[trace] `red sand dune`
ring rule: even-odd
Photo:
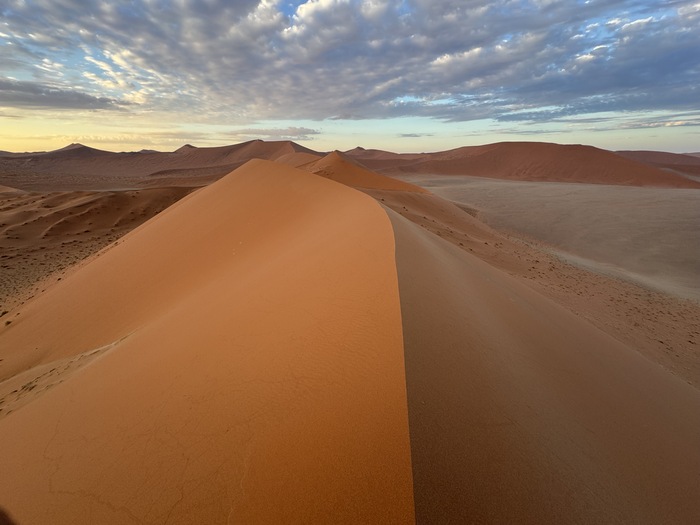
[[[610,152],[589,146],[540,143],[514,142],[461,148],[442,152],[413,155],[402,155],[354,150],[347,153],[372,169],[379,169],[390,174],[411,173],[462,175],[516,180],[574,182],[603,184],[693,188],[700,188],[700,183],[620,156]]]
[[[426,190],[412,184],[404,182],[381,175],[367,169],[340,152],[335,151],[322,158],[301,167],[305,170],[346,185],[357,188],[407,191],[421,193],[426,193]]]
[[[148,151],[121,153],[106,152],[78,144],[74,144],[52,152],[0,158],[0,183],[19,188],[38,191],[118,189],[148,187],[179,186],[202,186],[213,182],[251,159],[275,160],[297,154],[307,154],[306,163],[322,155],[289,141],[277,141],[267,142],[255,140],[239,144],[217,147],[198,148],[186,145],[173,152],[156,152]]]
[[[323,156],[314,152],[294,151],[296,152],[284,154],[274,159],[276,162],[289,165],[293,167],[301,167],[307,164],[314,162]]]
[[[617,154],[626,158],[657,168],[674,173],[687,176],[696,181],[700,181],[700,156],[693,154],[678,154],[654,151],[618,151]]]
[[[48,276],[66,268],[114,241],[191,192],[191,188],[160,188],[131,191],[87,191],[35,193],[16,190],[4,191],[0,188],[0,269],[4,277],[0,281],[0,312],[19,302],[20,296],[25,295],[34,287],[46,288],[41,282]]]
[[[22,523],[74,523],[79,519],[95,523],[163,522],[180,523],[362,522],[393,523],[413,521],[413,507],[400,314],[391,225],[385,213],[370,197],[321,178],[275,164],[255,160],[227,178],[186,198],[26,306],[18,320],[1,333],[4,377],[31,366],[42,374],[28,381],[36,398],[0,421],[0,450],[14,451],[0,456],[2,504]],[[82,359],[91,361],[78,369],[74,362]]]
[[[394,213],[390,213],[395,230],[404,338],[416,516],[418,523],[571,523],[575,522],[636,523],[687,523],[700,513],[700,502],[694,497],[700,460],[700,392],[597,329],[508,276]]]
[[[82,158],[100,156],[110,156],[115,155],[115,153],[90,147],[78,143],[74,143],[59,149],[44,153],[40,155],[43,159],[76,158]]]
[[[19,523],[502,523],[695,523],[700,516],[697,483],[700,461],[700,390],[651,353],[644,357],[621,331],[572,312],[521,275],[542,262],[460,208],[411,185],[380,176],[336,153],[304,165],[319,175],[283,164],[313,153],[251,144],[231,151],[186,148],[171,155],[203,155],[213,162],[253,154],[279,155],[280,162],[253,160],[206,188],[195,191],[72,270],[33,299],[8,313],[0,330],[0,505]],[[539,282],[572,281],[576,271],[549,259],[552,276]],[[610,318],[641,333],[623,307],[609,302]],[[446,152],[439,162],[461,164],[462,152]],[[596,290],[619,289],[617,284],[599,279]],[[685,331],[693,325],[686,314],[674,326]],[[552,157],[565,168],[560,149]]]
[[[254,141],[226,146],[201,148],[186,145],[173,152],[146,151],[126,153],[111,153],[76,144],[52,152],[0,155],[0,184],[36,191],[114,189],[172,186],[205,186],[254,158],[278,161],[296,167],[315,161],[324,155],[289,141]],[[361,163],[362,167],[392,175],[421,173],[463,175],[519,180],[575,182],[624,185],[700,188],[700,181],[691,179],[700,173],[700,169],[691,164],[685,164],[682,169],[649,162],[644,156],[613,153],[588,146],[538,143],[498,143],[433,153],[403,154],[357,148],[346,152],[345,161],[352,159]],[[376,178],[377,173],[362,175],[366,185],[376,187],[369,179]],[[400,183],[392,180],[395,190]]]
[[[651,165],[662,166],[676,166],[691,165],[700,166],[700,159],[692,154],[680,154],[656,151],[650,151],[641,150],[637,151],[616,151],[615,153],[626,158]]]

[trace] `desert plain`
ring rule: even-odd
[[[256,141],[229,146],[113,154],[78,144],[47,153],[0,153],[0,509],[17,524],[115,523],[700,523],[700,156],[644,151],[613,152],[587,146],[538,143],[500,143],[432,153],[401,154],[364,148],[320,153],[291,142]]]

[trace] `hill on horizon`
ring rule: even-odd
[[[392,176],[416,174],[461,175],[511,180],[644,186],[700,188],[700,181],[695,179],[700,173],[694,156],[656,153],[653,158],[645,152],[612,152],[588,146],[541,143],[510,142],[466,147],[431,153],[395,153],[357,147],[342,154],[375,172]],[[145,151],[114,153],[75,143],[53,151],[31,154],[13,154],[0,156],[0,184],[23,189],[40,189],[49,185],[44,183],[46,175],[64,173],[65,189],[117,189],[127,187],[185,186],[196,187],[207,185],[253,159],[274,160],[296,167],[316,161],[328,153],[311,150],[292,141],[273,141],[253,140],[244,143],[213,147],[197,147],[186,144],[172,152]],[[672,164],[658,162],[659,158],[674,159]]]

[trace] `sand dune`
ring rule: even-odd
[[[225,146],[201,148],[186,145],[173,152],[144,151],[125,153],[112,153],[77,144],[49,152],[0,155],[0,184],[33,191],[128,189],[169,186],[200,187],[211,183],[252,159],[274,160],[297,167],[316,161],[325,155],[289,141],[254,141]],[[360,163],[362,169],[377,171],[388,175],[421,173],[432,174],[464,175],[526,181],[550,181],[664,187],[700,188],[700,182],[693,177],[700,176],[700,168],[688,161],[681,165],[678,158],[670,165],[644,152],[621,152],[617,154],[589,146],[515,142],[466,147],[435,153],[399,154],[378,150],[356,148],[345,153],[344,160],[353,165],[352,159]],[[378,173],[362,174],[366,187],[376,187]],[[389,182],[396,189],[402,189],[399,183]],[[326,169],[319,163],[318,171]],[[687,155],[675,157],[695,158]]]
[[[680,175],[700,183],[700,156],[692,154],[678,154],[654,151],[618,151],[617,154],[629,159],[670,172]]]
[[[392,213],[397,245],[397,264],[401,294],[414,483],[417,522],[426,523],[564,523],[582,521],[633,523],[690,522],[700,511],[700,505],[692,494],[700,462],[700,452],[696,446],[700,431],[700,392],[533,291],[458,248]]]
[[[605,213],[643,214],[667,221],[679,218],[658,203],[664,194],[693,199],[697,190],[589,185],[573,167],[578,155],[588,167],[611,161],[615,184],[659,185],[658,170],[639,172],[634,162],[596,149],[543,146],[516,173],[520,144],[412,156],[360,149],[323,156],[290,143],[254,142],[219,148],[183,147],[172,153],[85,155],[82,166],[99,166],[103,155],[125,169],[120,180],[140,185],[174,181],[191,186],[219,178],[218,169],[246,163],[204,188],[156,188],[136,191],[0,192],[1,263],[16,269],[72,251],[66,240],[120,238],[47,281],[0,317],[0,506],[21,524],[76,523],[694,523],[700,516],[696,486],[700,463],[700,306],[572,265],[525,238],[506,234],[494,217],[507,218],[521,204],[546,214],[560,202],[572,219],[582,209],[587,229],[613,222]],[[491,165],[501,177],[552,177],[562,172],[577,184],[563,184],[412,175],[412,169],[429,164],[441,169]],[[584,238],[580,226],[550,214],[549,224],[566,238]],[[36,186],[61,176],[47,166]],[[399,165],[404,181],[384,175]],[[3,178],[31,185],[28,174]],[[667,236],[671,244],[688,243],[682,236]],[[619,220],[620,231],[633,231],[630,222]],[[642,253],[644,245],[619,250]],[[85,255],[98,249],[85,241]],[[384,166],[380,175],[365,165]],[[641,194],[654,197],[642,207]]]
[[[417,186],[381,175],[367,169],[346,156],[342,152],[335,151],[309,164],[305,164],[302,168],[313,173],[346,185],[357,188],[373,189],[396,190],[425,193],[423,189]]]
[[[700,183],[615,154],[611,152],[588,146],[539,143],[513,142],[461,148],[448,151],[418,155],[400,155],[353,149],[348,154],[373,169],[379,169],[390,174],[413,173],[448,175],[464,175],[514,180],[548,182],[566,182],[665,187],[700,188]]]
[[[90,147],[78,143],[74,143],[62,148],[41,154],[40,156],[45,159],[76,158],[82,158],[100,156],[110,156],[115,154],[111,152]]]
[[[658,166],[678,166],[689,165],[700,166],[700,158],[696,157],[691,154],[679,154],[656,151],[617,151],[616,154],[643,163]]]
[[[267,142],[256,140],[244,143],[218,147],[198,148],[186,145],[173,152],[157,152],[149,151],[122,153],[105,152],[76,143],[56,151],[0,158],[0,184],[35,191],[111,190],[132,189],[144,187],[182,186],[197,187],[207,185],[254,158],[273,160],[296,153],[306,153],[315,157],[321,155],[290,141],[277,141]]]
[[[10,309],[22,300],[22,296],[36,294],[46,287],[45,278],[53,275],[54,280],[62,275],[68,267],[114,241],[166,208],[190,192],[189,188],[160,188],[133,191],[67,192],[33,193],[16,190],[1,193],[0,200],[0,268],[4,277],[0,282],[0,312]]]
[[[21,523],[73,523],[78,519],[102,523],[160,522],[175,523],[365,522],[384,523],[411,522],[413,511],[401,325],[391,225],[383,210],[369,197],[307,173],[260,161],[251,163],[220,182],[186,198],[26,306],[17,322],[2,332],[3,376],[40,365],[36,398],[0,422],[0,449],[14,452],[0,456],[2,502]],[[65,363],[83,357],[92,362],[76,370]],[[47,381],[45,364],[54,368],[54,379]]]
[[[284,154],[274,159],[276,162],[292,166],[293,167],[301,167],[307,164],[314,162],[323,156],[320,154],[301,151],[296,152]]]

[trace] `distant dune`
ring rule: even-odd
[[[696,157],[692,154],[679,154],[656,151],[616,151],[617,154],[636,161],[652,165],[664,166],[685,165],[693,165],[700,166],[700,158]]]
[[[460,148],[437,153],[399,154],[377,150],[358,148],[345,152],[345,161],[375,172],[364,177],[366,184],[379,173],[389,175],[414,174],[462,175],[526,181],[548,181],[661,187],[700,188],[700,168],[695,157],[688,155],[660,154],[653,156],[646,152],[621,152],[617,154],[588,146],[514,142]],[[297,167],[317,161],[326,155],[288,141],[269,142],[255,140],[235,145],[201,148],[185,145],[173,152],[146,151],[125,153],[113,153],[75,144],[51,152],[0,155],[0,184],[27,190],[47,191],[56,190],[90,190],[169,186],[200,187],[211,183],[252,159],[273,160]],[[657,155],[665,155],[664,160]]]
[[[623,185],[700,188],[700,183],[652,167],[607,151],[589,146],[539,143],[513,142],[461,148],[443,152],[415,155],[403,155],[355,149],[348,152],[351,157],[360,161],[371,169],[379,169],[389,174],[414,173],[442,175],[464,175],[524,181],[553,182],[569,182]]]
[[[332,180],[357,188],[395,190],[425,193],[423,189],[417,186],[384,176],[371,171],[358,164],[353,160],[340,152],[335,151],[309,164],[302,166],[303,169]]]
[[[673,173],[681,175],[695,181],[700,182],[700,155],[692,154],[680,154],[652,151],[619,151],[618,154],[626,158]]]
[[[115,153],[98,150],[79,144],[74,144],[51,152],[0,158],[0,184],[34,191],[115,190],[170,186],[199,187],[209,184],[252,159],[276,160],[281,157],[305,153],[312,157],[304,157],[307,162],[322,155],[295,143],[287,141],[267,142],[257,140],[239,144],[219,147],[199,148],[186,145],[173,152],[141,152]]]
[[[74,143],[65,147],[52,151],[41,154],[44,159],[51,158],[51,159],[62,158],[80,158],[100,156],[110,156],[114,154],[110,152],[93,148],[78,143]]]
[[[253,142],[217,148],[182,147],[171,153],[96,153],[79,145],[41,157],[3,159],[0,193],[0,265],[8,279],[0,312],[0,508],[22,525],[81,523],[694,523],[700,512],[696,488],[700,462],[700,304],[569,264],[535,238],[505,233],[483,222],[499,200],[469,201],[443,190],[423,169],[443,170],[442,180],[475,188],[485,180],[525,206],[536,201],[538,188],[574,187],[617,196],[652,195],[646,214],[658,213],[669,230],[688,214],[684,207],[656,209],[656,194],[696,198],[689,179],[596,148],[514,144],[468,148],[433,154],[400,154],[360,149],[322,154],[288,142]],[[549,194],[537,207],[587,210],[591,226],[609,219],[574,190]],[[556,226],[565,235],[585,237],[586,232],[561,217]],[[475,179],[467,173],[481,170],[503,179]],[[551,184],[559,175],[576,184]]]

